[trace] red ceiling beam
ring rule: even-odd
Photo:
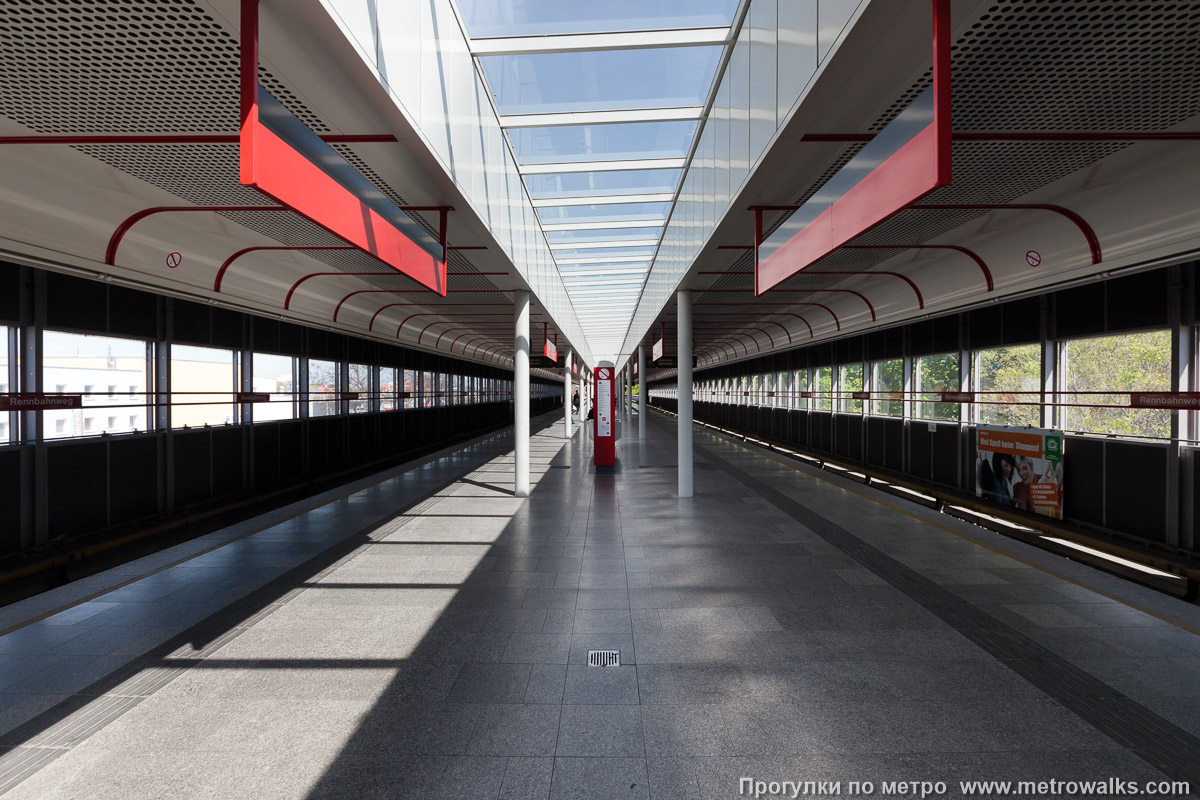
[[[787,328],[780,323],[770,320],[762,320],[760,314],[746,313],[742,314],[736,313],[728,313],[720,312],[709,314],[698,314],[694,317],[699,320],[706,319],[713,319],[719,317],[738,317],[755,319],[763,324],[771,324],[779,327],[787,334],[788,344],[792,343],[792,338]],[[773,347],[774,345],[773,337],[767,334],[771,341]]]
[[[840,331],[840,321],[835,312],[824,304],[804,302],[782,303],[750,302],[741,303],[717,302],[709,303],[695,303],[694,306],[743,306],[753,308],[763,308],[769,306],[781,306],[787,308],[798,306],[811,306],[820,308],[829,313],[833,319],[835,324],[835,329]],[[767,312],[770,313],[780,313],[778,312]]]
[[[988,266],[978,254],[967,248],[955,245],[941,245],[923,244],[919,245],[907,244],[897,244],[893,245],[846,245],[841,249],[860,249],[864,250],[893,249],[936,249],[956,251],[968,256],[975,262],[980,269],[984,277],[986,285],[986,291],[990,292],[994,290],[994,283],[992,274]],[[892,274],[905,280],[910,284],[918,296],[920,307],[924,309],[924,303],[919,290],[914,282],[899,273],[885,273],[881,272],[877,274]],[[811,273],[814,274],[839,274],[835,272],[828,273]],[[875,274],[869,271],[863,274]]]
[[[394,276],[410,277],[402,273],[392,270],[388,272],[326,272],[310,273],[303,276],[294,283],[288,291],[284,306],[285,310],[289,309],[293,296],[301,284],[315,277],[331,277]],[[222,268],[222,273],[227,267],[228,263],[246,253],[255,250],[358,250],[353,246],[338,246],[334,247],[257,247],[247,248],[234,255]],[[465,276],[482,275],[486,276],[503,275],[509,275],[505,272],[498,273],[490,272],[447,272],[448,276]]]
[[[1094,230],[1079,214],[1062,206],[1050,204],[1015,204],[1009,203],[999,204],[947,203],[917,203],[908,207],[917,210],[1043,210],[1058,214],[1070,220],[1083,234],[1091,252],[1092,264],[1100,264],[1102,259],[1100,244]]]
[[[407,302],[405,303],[389,303],[384,305],[373,314],[368,327],[368,332],[372,331],[377,318],[385,310],[395,307],[410,307],[416,305],[420,305],[428,307],[435,304],[423,303],[415,303]],[[498,307],[507,306],[510,304],[484,303],[462,303],[444,304],[438,303],[436,307]]]
[[[1190,131],[1168,132],[1136,131],[1076,131],[1054,132],[1020,131],[961,131],[952,133],[952,141],[957,142],[1131,142],[1158,141],[1200,141],[1200,132]],[[811,133],[801,136],[800,141],[810,143],[868,143],[876,137],[873,133]]]
[[[1076,131],[1054,132],[1019,131],[962,131],[951,134],[954,142],[1113,142],[1182,141],[1200,141],[1200,132],[1190,131],[1163,132],[1159,131]],[[0,145],[119,145],[236,144],[239,140],[239,134],[60,134],[17,136],[0,136]],[[800,141],[808,143],[868,143],[876,137],[871,133],[811,133],[801,136]],[[397,138],[390,134],[320,134],[320,138],[330,144],[383,143],[397,143]]]
[[[149,208],[136,212],[123,221],[114,232],[106,249],[105,264],[114,266],[117,252],[123,238],[136,223],[152,215],[170,212],[290,212],[289,207],[278,205],[259,205],[257,206],[166,206]]]
[[[801,292],[808,293],[820,292],[829,293],[843,293],[852,294],[856,296],[864,302],[868,308],[872,321],[876,320],[876,313],[872,303],[865,296],[858,292],[853,290],[839,289],[772,289],[772,293],[797,293]],[[713,293],[738,293],[745,294],[747,290],[733,289],[703,289],[696,292]]]
[[[189,144],[237,144],[240,140],[240,134],[153,134],[62,134],[19,136],[0,136],[0,145],[166,145]],[[397,143],[397,137],[389,134],[324,134],[319,137],[329,144],[373,143]]]
[[[837,275],[884,275],[898,278],[906,282],[914,292],[918,300],[919,308],[924,309],[923,296],[915,282],[903,274],[890,271],[866,270],[846,270],[824,271],[806,269],[798,273],[797,276],[812,275],[832,276]],[[698,271],[698,275],[754,275],[752,270],[727,270],[725,271]],[[982,266],[990,291],[991,287],[991,275],[986,266],[981,260],[975,257],[978,263]],[[863,246],[863,248],[882,249],[911,247],[906,245],[880,245],[876,246]],[[952,249],[965,251],[965,248],[946,245],[917,246],[918,247],[931,247]],[[721,246],[730,249],[754,249],[750,246]],[[966,251],[969,255],[975,256],[970,251]]]

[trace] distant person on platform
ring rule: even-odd
[[[580,400],[578,390],[573,392],[571,401],[572,413],[577,414],[579,410],[580,404]]]

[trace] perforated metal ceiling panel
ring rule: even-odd
[[[953,147],[953,183],[920,201],[924,204],[1058,203],[1087,209],[1107,251],[1122,253],[1132,248],[1105,224],[1105,218],[1141,213],[1150,218],[1181,215],[1178,206],[1152,209],[1136,199],[1142,166],[1166,154],[1177,159],[1179,146],[1135,141],[1099,141],[1079,133],[1148,132],[1200,128],[1200,60],[1195,57],[1200,34],[1200,2],[1046,2],[1042,0],[1000,0],[976,5],[969,19],[954,18],[952,112],[955,133],[1062,133],[1062,141],[956,141]],[[904,211],[852,242],[863,249],[843,249],[812,265],[757,301],[753,296],[753,257],[749,251],[709,250],[690,281],[696,304],[719,304],[721,313],[750,315],[734,326],[696,324],[697,350],[718,361],[731,359],[729,343],[753,334],[766,350],[768,339],[756,331],[766,319],[783,322],[795,344],[810,340],[805,323],[773,314],[789,302],[827,305],[842,321],[840,332],[829,314],[797,306],[792,309],[813,324],[816,338],[831,337],[873,323],[856,291],[871,300],[881,318],[895,320],[988,296],[983,271],[967,254],[955,251],[884,249],[883,245],[956,245],[968,249],[994,273],[996,296],[1048,278],[1050,267],[1035,275],[1022,258],[1026,250],[1041,246],[1068,251],[1060,260],[1063,275],[1105,268],[1092,264],[1084,235],[1066,216],[1053,213],[956,209]],[[804,203],[863,146],[851,142],[798,144],[824,154],[824,167],[796,177],[797,190],[790,197],[743,197],[739,207],[753,204]],[[917,72],[856,127],[847,130],[809,119],[807,131],[867,134],[880,131],[930,83],[928,69]],[[767,233],[786,217],[786,213],[765,213]],[[749,245],[750,224],[743,219],[737,243]],[[919,284],[922,299],[900,278],[883,274],[896,273]],[[878,81],[881,66],[864,57],[864,65]],[[658,337],[657,322],[646,336],[646,343]],[[772,324],[776,348],[784,337]],[[1174,193],[1164,193],[1163,203],[1174,201]],[[1146,230],[1146,250],[1155,235]],[[670,308],[661,319],[674,318]]]
[[[194,0],[45,0],[0,0],[0,134],[234,134],[238,129],[239,39],[206,4]],[[120,144],[63,146],[181,201],[176,205],[243,206],[271,204],[258,193],[238,183],[238,144]],[[297,292],[295,307],[305,309],[301,318],[331,323],[340,300],[359,290],[337,322],[363,331],[378,308],[401,299],[412,308],[435,309],[440,317],[454,320],[462,303],[492,303],[498,311],[511,306],[511,297],[478,271],[471,258],[455,252],[449,260],[453,293],[440,300],[403,275],[349,275],[307,284]],[[286,291],[305,276],[323,272],[366,273],[388,271],[385,265],[359,251],[314,250],[284,254],[254,253],[230,265],[221,294],[265,310],[283,311]],[[224,211],[221,216],[251,233],[239,240],[229,240],[224,251],[185,253],[186,270],[156,280],[174,280],[202,290],[210,289],[223,260],[245,246],[338,247],[346,242],[292,213]],[[297,117],[319,134],[335,130],[277,75],[260,66],[260,82]],[[408,205],[406,197],[383,179],[370,158],[354,145],[338,143],[333,147],[397,205]],[[180,234],[181,241],[212,240],[212,227],[189,219],[177,223],[204,237]],[[437,235],[437,211],[412,215],[428,231]],[[133,234],[130,238],[135,270],[148,269]],[[121,214],[100,208],[97,213],[115,229]],[[143,207],[166,204],[162,194],[148,191]],[[63,174],[59,194],[70,196],[74,176]],[[486,335],[511,350],[511,335]],[[411,344],[418,332],[405,330],[397,338]],[[380,314],[395,333],[394,312]],[[103,253],[102,240],[92,250]]]

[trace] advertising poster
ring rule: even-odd
[[[1056,519],[1063,518],[1063,435],[1061,431],[1040,429],[979,426],[976,431],[976,496],[1007,506],[1044,515]]]

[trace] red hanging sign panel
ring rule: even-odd
[[[242,0],[240,183],[253,188],[359,248],[439,294],[446,296],[445,244],[432,239],[406,212],[379,194],[378,189],[336,151],[284,107],[258,82],[258,37],[259,29],[258,0]]]
[[[923,92],[857,154],[770,235],[762,237],[762,209],[756,210],[755,260],[755,295],[760,295],[861,235],[936,189],[951,183],[950,72],[950,0],[933,0],[932,86]]]

